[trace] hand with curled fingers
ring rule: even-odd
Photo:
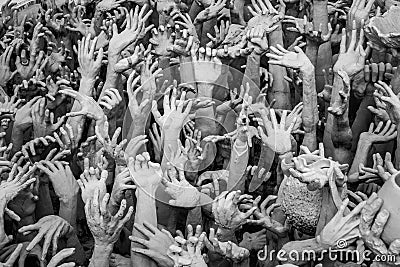
[[[296,69],[300,69],[300,71],[303,71],[314,68],[310,60],[300,47],[294,47],[294,51],[289,51],[278,44],[275,49],[273,46],[269,49],[274,53],[267,53],[266,56],[272,59],[267,62],[270,64],[279,65],[284,67]]]
[[[108,176],[108,172],[104,170],[100,173],[100,171],[91,167],[90,168],[87,166],[83,172],[80,176],[80,178],[77,182],[81,190],[81,194],[83,202],[87,203],[90,198],[91,198],[96,190],[99,189],[100,196],[101,198],[105,195],[106,191],[106,180]],[[88,165],[89,165],[88,161],[87,164]]]
[[[96,125],[95,128],[95,132],[97,137],[97,141],[101,144],[102,148],[102,150],[107,158],[111,159],[115,159],[114,158],[116,154],[116,151],[115,151],[118,145],[122,148],[123,147],[124,147],[127,142],[126,138],[119,143],[118,143],[118,139],[122,130],[119,126],[114,133],[111,139],[108,132],[109,130],[109,124],[106,120],[101,130],[100,128],[101,126]]]
[[[384,160],[379,153],[373,154],[373,167],[366,167],[362,164],[360,164],[359,169],[359,179],[366,183],[370,183],[376,180],[376,179],[381,180],[385,182],[390,179],[391,176],[399,172],[394,166],[390,152],[386,152]]]
[[[392,87],[381,81],[378,81],[378,83],[375,83],[375,87],[380,91],[374,91],[374,96],[376,97],[386,105],[386,110],[388,114],[391,121],[397,125],[400,123],[400,98],[399,94],[396,95],[393,91]]]
[[[289,31],[297,32],[304,36],[309,44],[315,44],[313,45],[319,46],[329,41],[332,33],[332,27],[330,23],[328,23],[328,32],[325,34],[323,34],[322,24],[320,24],[318,30],[314,30],[314,26],[312,22],[309,22],[307,16],[305,15],[303,19],[299,18],[296,18],[292,16],[285,16],[285,20],[282,21],[285,23],[291,23],[295,25],[295,27],[289,27],[288,30]]]
[[[207,33],[207,35],[210,40],[209,44],[208,42],[207,45],[207,46],[214,49],[219,47],[224,41],[228,33],[230,25],[229,21],[221,21],[220,26],[215,25],[214,28],[215,33],[215,37],[213,36],[209,33]]]
[[[397,127],[394,123],[393,125],[389,119],[385,124],[382,120],[379,122],[375,129],[374,128],[374,123],[371,123],[368,131],[360,134],[360,139],[359,139],[362,144],[366,144],[381,143],[387,142],[396,138],[397,136],[397,130],[396,132]]]
[[[99,105],[105,108],[105,114],[107,115],[111,113],[111,111],[115,110],[116,107],[122,102],[122,98],[117,88],[109,88],[105,90],[103,95],[100,97],[99,101]]]
[[[54,256],[57,251],[59,238],[63,237],[73,232],[73,227],[66,221],[60,217],[55,215],[49,215],[40,219],[37,223],[21,227],[18,232],[26,235],[34,231],[38,231],[35,237],[26,248],[27,252],[31,250],[42,240],[44,240],[42,249],[41,260],[44,260],[46,257],[50,246],[52,246],[52,255]]]
[[[316,236],[316,240],[321,247],[326,249],[331,248],[335,248],[337,245],[339,240],[344,240],[349,243],[350,243],[358,238],[360,234],[359,227],[361,219],[361,211],[367,203],[364,201],[358,204],[353,210],[349,211],[347,207],[350,199],[345,199],[342,203],[336,214],[324,227],[318,236]]]
[[[168,249],[172,245],[176,243],[170,232],[164,229],[160,230],[156,227],[147,222],[143,222],[143,226],[137,223],[134,224],[134,228],[140,233],[142,234],[143,238],[138,237],[134,236],[130,236],[129,239],[134,242],[143,246],[145,248],[132,247],[131,249],[133,252],[142,254],[151,258],[160,266],[174,266],[174,262],[167,254]]]
[[[63,116],[58,118],[56,123],[55,121],[55,117],[54,113],[47,109],[46,108],[46,102],[45,98],[40,98],[33,107],[31,114],[33,125],[33,132],[34,138],[44,137],[50,135],[63,125],[65,121],[65,117]]]
[[[218,1],[214,2],[209,6],[197,14],[197,15],[193,22],[196,26],[196,24],[200,24],[217,17],[225,6],[225,4],[227,0],[216,0]]]
[[[212,207],[212,211],[216,224],[224,229],[234,230],[245,224],[247,220],[254,212],[258,208],[253,207],[247,211],[243,212],[239,210],[239,203],[244,199],[248,198],[248,195],[241,195],[240,191],[235,191],[231,192],[225,191],[213,201]]]
[[[154,28],[152,30],[152,36],[150,40],[149,40],[152,45],[153,45],[154,53],[156,55],[165,57],[173,55],[172,54],[171,47],[173,46],[176,33],[173,30],[172,26],[168,24],[165,28],[163,25],[159,26],[158,30]]]
[[[67,117],[83,116],[87,116],[87,117],[96,121],[96,123],[103,123],[106,119],[106,117],[102,109],[98,103],[91,97],[70,89],[63,89],[65,90],[60,90],[60,93],[67,95],[73,98],[77,101],[78,101],[81,107],[81,110],[77,111],[72,111],[66,114]]]
[[[128,190],[135,190],[136,186],[132,184],[132,179],[129,170],[126,166],[115,178],[110,198],[110,202],[109,202],[111,213],[114,214],[117,212],[118,208],[120,205],[122,200],[124,199],[125,193]]]
[[[252,5],[248,6],[249,11],[253,17],[249,20],[248,25],[249,28],[253,28],[260,25],[267,29],[271,29],[275,30],[277,28],[275,24],[281,21],[284,17],[286,6],[283,1],[279,1],[280,8],[278,12],[269,0],[252,0],[251,3]]]
[[[398,238],[389,244],[385,244],[383,240],[381,239],[381,235],[388,220],[390,213],[386,209],[382,209],[383,201],[382,199],[378,197],[376,193],[373,193],[369,198],[364,206],[361,211],[359,229],[361,237],[368,249],[369,249],[377,255],[393,255],[396,260],[391,262],[383,263],[382,267],[383,266],[393,266],[397,265],[400,261],[400,241]]]
[[[253,50],[256,54],[260,55],[264,53],[268,50],[269,46],[268,41],[268,33],[274,30],[274,28],[265,30],[261,25],[259,25],[252,28],[247,31],[248,47],[253,48]]]
[[[138,155],[135,158],[131,157],[129,159],[128,167],[133,181],[138,188],[142,190],[150,190],[150,193],[154,194],[156,190],[160,184],[162,179],[162,174],[161,167],[159,164],[151,162],[149,154],[146,152]]]
[[[187,238],[187,240],[180,236],[175,237],[176,244],[171,245],[168,250],[167,255],[174,260],[174,266],[187,266],[206,267],[207,265],[205,261],[202,253],[202,249],[204,245],[204,242],[206,234],[205,231],[198,236],[191,236]]]
[[[30,160],[37,161],[41,158],[43,150],[47,147],[52,143],[53,143],[57,140],[51,136],[47,136],[43,137],[39,137],[29,141],[22,146],[21,151],[23,154],[25,158],[29,158]]]
[[[28,102],[26,104],[19,108],[15,114],[14,130],[15,129],[19,129],[17,130],[23,131],[30,127],[33,123],[31,115],[31,112],[35,105],[37,101],[42,98],[39,96],[37,96],[33,98]]]
[[[44,172],[49,178],[53,186],[55,192],[61,202],[68,203],[72,199],[77,197],[79,190],[79,186],[72,172],[70,167],[65,162],[55,161],[54,162],[48,161],[42,161],[37,164],[37,168]]]
[[[7,84],[18,72],[17,70],[13,71],[11,71],[10,62],[12,54],[14,50],[14,45],[9,45],[11,46],[7,46],[7,47],[0,57],[0,86],[4,88]]]
[[[165,191],[172,199],[168,201],[170,205],[178,207],[187,208],[192,208],[197,207],[200,203],[200,197],[201,193],[193,186],[187,181],[185,177],[184,170],[177,167],[178,177],[174,177],[174,175],[170,175],[170,181],[164,177],[162,180],[162,182],[165,187]]]
[[[75,248],[66,248],[60,251],[52,257],[50,261],[48,262],[47,267],[58,267],[56,266],[63,267],[73,267],[76,265],[75,262],[70,262],[61,264],[64,260],[75,253]]]
[[[250,256],[250,251],[247,249],[243,247],[239,246],[231,241],[223,242],[219,241],[215,235],[215,231],[212,227],[210,230],[209,237],[205,237],[204,242],[207,249],[212,252],[217,253],[231,260],[236,263],[239,263],[246,259]]]
[[[280,207],[280,204],[276,203],[271,204],[267,209],[266,206],[271,202],[277,199],[277,197],[273,195],[269,195],[260,205],[260,207],[258,207],[258,203],[261,198],[257,198],[252,205],[257,207],[257,208],[254,212],[254,219],[247,219],[247,223],[255,225],[259,225],[263,227],[268,230],[273,232],[279,236],[286,236],[289,229],[286,223],[283,225],[277,221],[272,218],[271,214],[275,208]]]
[[[16,264],[17,259],[20,255],[21,252],[23,248],[23,244],[18,244],[16,248],[15,249],[4,263],[0,263],[0,266],[3,267],[9,267],[14,266],[15,262]]]
[[[127,204],[125,199],[122,200],[118,212],[114,215],[111,214],[107,207],[109,201],[110,195],[107,193],[101,198],[100,189],[96,188],[92,196],[88,198],[88,199],[85,205],[85,213],[88,225],[91,232],[94,238],[96,246],[108,247],[113,246],[116,241],[117,241],[125,223],[129,221],[133,213],[133,207],[131,206],[126,213],[125,217],[124,215],[126,210]]]

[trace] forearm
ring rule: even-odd
[[[37,203],[37,207],[35,211],[36,218],[39,219],[48,215],[53,215],[54,213],[53,205],[52,204],[50,194],[49,186],[48,182],[39,182],[39,198]]]
[[[17,125],[16,127],[15,122],[12,130],[11,141],[13,145],[12,150],[12,154],[14,154],[19,151],[20,151],[24,143],[24,131],[22,131]]]
[[[74,229],[76,229],[77,206],[78,194],[75,194],[65,200],[60,200],[60,205],[59,216],[69,222]]]
[[[305,52],[307,56],[310,60],[313,66],[316,67],[317,65],[318,54],[319,46],[312,42],[308,41],[307,40],[306,52]]]
[[[317,136],[316,131],[318,120],[317,94],[315,82],[315,77],[314,66],[309,66],[301,71],[303,78],[303,106],[302,119],[304,131],[305,132],[303,141],[302,145],[308,147],[310,151],[316,150],[318,146],[317,143]]]
[[[332,55],[331,42],[329,41],[319,46],[318,50],[317,63],[315,66],[316,82],[318,92],[322,91],[324,86],[324,75],[322,71],[329,69],[332,65]],[[323,1],[317,1],[313,2],[313,21],[314,31],[318,31],[321,24],[322,26],[322,34],[328,34],[328,26],[329,18],[327,5],[329,1],[325,0]]]
[[[111,255],[113,249],[113,245],[98,245],[95,241],[95,245],[94,249],[89,265],[91,267],[108,267],[109,265],[109,259]]]
[[[75,139],[74,141],[79,144],[80,139],[81,139],[85,122],[86,118],[85,116],[75,116],[73,117],[69,117],[67,121],[67,124],[71,125]],[[93,91],[95,82],[95,79],[82,77],[80,84],[79,92],[83,94],[91,97],[93,95]],[[80,105],[78,101],[74,101],[74,103],[72,107],[71,112],[75,112],[80,110]]]
[[[237,139],[236,139],[232,147],[229,168],[229,175],[227,189],[228,191],[233,190],[241,190],[243,193],[245,189],[245,178],[244,173],[245,174],[249,157],[249,151],[247,143],[244,143]]]
[[[173,152],[178,151],[178,141],[181,129],[168,129],[162,134],[164,135],[163,146],[164,147],[163,152],[164,153],[162,159],[161,167],[163,171],[165,170],[169,159],[171,159],[170,155],[166,154],[166,153],[172,149]]]
[[[359,140],[358,144],[354,159],[348,174],[348,182],[353,183],[353,182],[357,182],[359,177],[359,168],[360,164],[365,164],[366,166],[369,153],[370,150],[372,145],[370,142],[365,142],[367,141]]]
[[[155,198],[155,193],[157,188],[142,188],[138,187],[136,191],[137,200],[136,202],[136,206],[135,223],[142,225],[145,221],[153,226],[157,227],[157,220]],[[131,258],[132,266],[144,266],[142,267],[156,266],[156,263],[149,258],[140,254],[131,251]],[[132,236],[141,238],[145,238],[140,232],[133,228],[132,232]],[[131,242],[131,247],[142,247],[134,242]]]
[[[249,96],[252,96],[253,99],[256,99],[260,92],[260,71],[259,69],[260,65],[260,61],[261,55],[258,54],[253,51],[247,58],[245,73],[242,82],[243,88],[246,88],[246,84],[248,83],[250,87]]]
[[[202,133],[203,136],[211,135],[215,135],[219,132],[217,130],[218,128],[215,122],[215,117],[214,106],[210,106],[212,107],[200,108],[196,111],[195,119],[196,125],[196,129],[199,129]],[[212,99],[212,95],[213,85],[209,84],[200,83],[199,85],[198,83],[198,99]]]
[[[276,100],[274,108],[280,109],[291,110],[290,97],[290,90],[289,86],[287,82],[284,78],[287,74],[286,68],[276,65],[271,64],[269,67],[269,71],[272,75],[274,79],[271,92],[268,96],[270,103],[274,99]],[[283,36],[282,27],[279,23],[279,27],[276,30],[269,34],[269,40],[270,46],[275,46],[279,44],[283,46]]]

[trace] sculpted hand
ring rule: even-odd
[[[247,249],[239,246],[231,241],[225,242],[218,241],[218,240],[215,235],[215,231],[212,227],[210,230],[209,238],[205,237],[204,242],[207,249],[213,252],[220,254],[220,255],[232,260],[236,263],[242,262],[243,260],[248,258],[250,255],[250,251]]]
[[[358,43],[356,45],[357,39],[357,30],[355,21],[353,21],[353,28],[352,30],[350,44],[346,52],[346,44],[347,38],[345,28],[342,32],[342,37],[339,56],[337,61],[333,69],[337,74],[339,70],[344,70],[351,79],[353,77],[364,69],[366,53],[363,48],[364,38],[364,30],[362,29],[360,30],[360,34]]]
[[[177,90],[175,87],[172,92],[171,98],[169,98],[169,94],[164,95],[163,105],[164,109],[164,114],[161,116],[160,112],[157,109],[157,102],[153,100],[152,113],[156,121],[163,131],[170,130],[180,130],[187,121],[192,106],[192,102],[191,100],[183,111],[183,107],[185,100],[186,94],[185,90],[181,95],[177,106],[176,103]]]
[[[155,193],[155,191],[161,182],[162,176],[161,168],[159,164],[151,162],[149,154],[146,151],[142,154],[137,155],[135,159],[132,157],[129,158],[129,162],[128,167],[134,182],[140,189],[145,190],[152,189],[151,193]]]
[[[199,49],[198,54],[193,49],[191,52],[194,71],[195,80],[202,83],[208,83],[212,84],[215,83],[222,73],[222,64],[218,57],[215,56],[215,52],[211,48],[207,47],[206,49],[202,48]]]
[[[248,219],[246,223],[253,224],[262,226],[266,229],[275,233],[279,236],[286,236],[288,231],[289,230],[287,224],[283,225],[273,219],[272,220],[271,214],[275,208],[279,207],[280,205],[275,203],[270,205],[267,209],[266,207],[269,203],[277,198],[277,197],[273,195],[269,195],[260,205],[260,207],[256,209],[253,215],[254,215],[255,219]],[[258,204],[258,199],[256,199],[254,204],[257,206]]]
[[[18,72],[17,70],[13,72],[11,71],[10,66],[10,61],[14,50],[14,46],[8,46],[0,57],[0,86],[4,88],[9,80],[11,80]]]
[[[145,248],[132,247],[131,250],[136,253],[140,253],[149,257],[156,261],[159,266],[174,266],[174,262],[167,254],[168,248],[173,244],[175,244],[174,238],[172,236],[168,231],[164,229],[160,230],[154,226],[144,221],[143,226],[136,223],[134,224],[134,228],[140,233],[142,234],[144,238],[134,237],[136,236],[130,236],[129,239],[134,242],[143,246]]]
[[[58,244],[58,239],[70,233],[74,230],[71,225],[65,220],[58,216],[53,215],[49,215],[40,219],[37,223],[26,226],[21,227],[18,231],[19,233],[28,234],[34,231],[38,232],[34,239],[30,243],[26,248],[27,252],[31,250],[44,238],[43,248],[42,252],[41,259],[44,260],[47,254],[48,250],[51,244],[53,249],[52,255],[56,255]]]
[[[70,96],[80,103],[82,109],[79,111],[71,112],[66,114],[67,117],[84,116],[85,116],[98,122],[104,122],[106,119],[105,115],[101,107],[100,106],[92,97],[88,96],[76,91],[68,89],[64,89],[66,90],[60,90],[60,93]]]
[[[82,77],[86,78],[91,81],[94,81],[99,72],[101,67],[104,54],[103,52],[103,48],[100,47],[96,59],[94,55],[97,41],[97,36],[91,41],[91,34],[88,34],[88,36],[81,39],[83,40],[78,40],[78,58],[79,66],[78,71],[81,73]],[[82,88],[87,90],[87,88]]]
[[[256,207],[252,208],[245,213],[240,211],[238,206],[239,202],[247,197],[247,195],[240,195],[240,191],[235,191],[231,192],[225,191],[219,196],[214,200],[212,207],[212,211],[216,223],[223,228],[234,230],[246,223],[247,218],[251,216],[256,209]]]
[[[55,193],[59,197],[60,201],[66,202],[77,196],[79,191],[79,186],[69,166],[59,161],[52,162],[48,161],[42,161],[37,164],[38,169],[42,170],[46,174],[47,174],[53,186]]]
[[[375,83],[375,87],[382,93],[380,95],[378,92],[374,92],[374,96],[386,104],[386,110],[392,122],[393,122],[397,125],[399,125],[400,121],[400,96],[395,94],[390,86],[385,83],[381,81],[378,81],[378,83]]]
[[[170,182],[165,178],[163,178],[162,182],[166,188],[165,187],[165,192],[173,198],[169,202],[169,204],[174,206],[188,208],[192,208],[198,206],[200,203],[200,195],[201,193],[186,180],[185,175],[183,169],[178,169],[179,177],[178,179],[173,176],[174,175],[170,176]]]
[[[226,0],[217,0],[217,2],[213,3],[208,7],[203,10],[199,13],[197,15],[194,21],[194,24],[200,24],[217,17],[222,9],[225,7]]]
[[[101,172],[101,176],[99,173],[99,170],[92,167],[88,168],[86,168],[82,174],[81,173],[80,178],[77,182],[82,192],[82,199],[84,203],[87,203],[88,199],[89,199],[93,196],[94,192],[98,187],[102,198],[106,192],[106,180],[108,176],[108,172],[104,170],[104,171]]]
[[[145,5],[139,10],[139,6],[136,6],[134,10],[132,8],[130,12],[126,17],[126,28],[118,34],[118,27],[114,22],[113,27],[113,34],[109,44],[108,57],[119,57],[119,54],[127,47],[136,41],[142,35],[143,35],[153,28],[153,24],[145,28],[145,24],[147,20],[150,16],[153,10],[151,10],[145,13],[147,9],[147,5]]]
[[[93,196],[89,198],[85,205],[85,212],[87,223],[95,241],[95,245],[100,246],[112,246],[118,239],[125,223],[129,221],[133,213],[133,207],[131,206],[128,210],[125,216],[124,216],[126,208],[126,199],[122,200],[120,207],[117,213],[113,217],[107,208],[110,196],[109,193],[105,194],[103,198],[100,197],[100,191],[97,187],[94,192]]]
[[[400,241],[399,239],[393,241],[388,247],[382,240],[380,236],[383,231],[388,219],[390,215],[388,211],[384,209],[381,209],[383,203],[382,199],[379,198],[376,193],[373,193],[367,201],[366,204],[361,211],[359,230],[360,230],[361,237],[368,248],[372,250],[376,255],[395,255],[396,261],[389,264],[397,265],[400,261],[399,253]]]
[[[271,51],[275,54],[269,53],[266,54],[266,56],[272,59],[267,62],[270,64],[280,65],[284,67],[296,69],[300,69],[302,71],[309,69],[313,69],[313,65],[302,49],[298,47],[294,47],[294,52],[290,52],[278,44],[276,49],[275,47],[270,47]]]
[[[373,143],[382,143],[387,142],[396,138],[397,136],[396,125],[392,124],[390,120],[389,119],[386,123],[386,124],[382,121],[379,122],[377,126],[374,131],[374,123],[371,123],[368,132],[365,132],[361,133],[360,137],[360,141],[362,142]]]
[[[283,22],[296,24],[295,25],[295,27],[292,27],[286,28],[290,31],[297,32],[304,36],[308,42],[312,43],[318,46],[329,41],[332,33],[332,27],[330,23],[328,23],[328,30],[327,34],[323,35],[322,32],[322,24],[320,24],[318,30],[314,30],[314,28],[313,23],[308,21],[307,16],[304,16],[304,19],[301,19],[290,16],[285,16],[285,20],[283,20]]]
[[[45,98],[41,98],[34,106],[31,112],[31,114],[33,125],[34,138],[44,137],[50,135],[63,125],[65,121],[65,117],[59,117],[55,123],[54,113],[49,111],[46,107],[46,102]]]
[[[118,206],[119,206],[121,202],[125,195],[125,191],[128,190],[135,190],[136,186],[132,184],[132,179],[128,168],[124,168],[115,178],[114,183],[111,194],[110,203],[113,207]]]
[[[202,252],[203,245],[205,237],[205,231],[197,237],[195,236],[188,237],[187,240],[179,236],[175,238],[175,242],[180,245],[171,245],[168,250],[167,255],[173,259],[175,266],[184,266],[203,267],[207,266],[203,257]],[[186,250],[184,246],[184,245],[186,245]]]
[[[258,129],[262,140],[264,144],[268,146],[272,149],[279,154],[284,154],[291,151],[291,133],[294,126],[296,120],[293,120],[288,128],[286,128],[286,123],[287,111],[283,111],[280,123],[278,124],[275,113],[275,109],[270,109],[270,113],[271,121],[267,116],[266,111],[262,111],[261,114],[266,133],[259,125]]]
[[[347,207],[349,200],[345,199],[342,204],[335,216],[325,226],[320,233],[316,238],[317,242],[325,249],[334,248],[339,240],[344,240],[350,243],[355,240],[359,236],[360,232],[358,227],[360,223],[360,213],[364,206],[365,206],[366,202],[364,201],[359,204],[350,212],[348,212]],[[349,214],[345,215],[345,212]]]
[[[75,253],[75,248],[65,248],[57,253],[57,254],[53,256],[47,265],[47,267],[58,267],[56,266],[62,267],[75,266],[75,263],[67,263],[61,264],[61,262],[65,260],[67,258]]]

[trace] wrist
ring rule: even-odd
[[[305,64],[300,68],[300,71],[304,74],[302,75],[310,74],[314,74],[315,72],[315,68],[311,62],[309,62]]]
[[[111,254],[113,249],[114,244],[111,244],[107,242],[101,241],[95,239],[95,245],[94,250],[97,252],[102,253],[102,255],[104,255]]]

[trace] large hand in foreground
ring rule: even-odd
[[[145,255],[153,259],[157,262],[159,266],[173,266],[173,260],[169,257],[167,255],[168,248],[175,243],[174,239],[168,231],[164,229],[160,230],[152,225],[144,221],[143,226],[136,223],[134,224],[134,228],[143,235],[145,239],[137,237],[131,236],[129,238],[131,241],[139,244],[145,247],[144,249],[135,247],[131,247],[131,251]]]
[[[387,210],[381,208],[383,204],[383,200],[378,197],[376,193],[373,193],[367,201],[366,204],[361,211],[361,219],[359,227],[360,232],[361,236],[367,247],[373,251],[377,255],[390,255],[396,257],[396,261],[390,263],[397,266],[400,262],[399,252],[400,244],[400,240],[398,239],[389,244],[389,247],[383,242],[380,236],[383,231],[390,214]]]
[[[40,219],[37,223],[30,225],[21,227],[18,231],[21,233],[28,234],[33,231],[39,231],[35,237],[26,248],[27,252],[31,250],[44,238],[43,248],[42,252],[41,259],[44,260],[47,254],[48,250],[51,244],[53,249],[52,255],[56,255],[58,244],[58,239],[63,236],[67,235],[69,233],[73,230],[72,226],[65,220],[58,216],[53,215],[49,215]]]

